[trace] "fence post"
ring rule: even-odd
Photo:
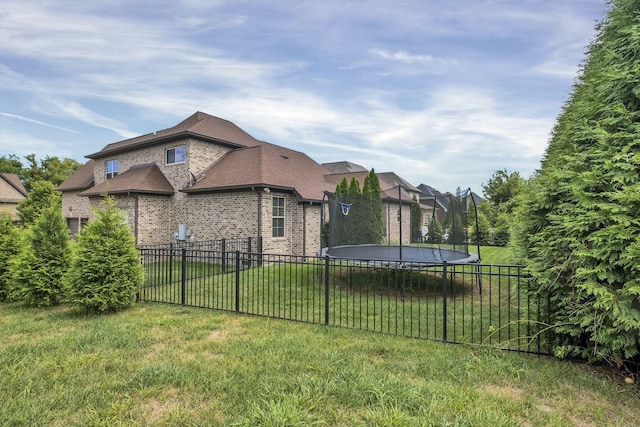
[[[329,300],[330,302],[329,295],[329,256],[325,256],[325,275],[324,279],[325,291],[325,325],[329,325]]]
[[[447,297],[448,299],[447,290],[448,286],[447,279],[447,262],[443,260],[443,264],[442,295],[442,300],[443,308],[442,312],[443,330],[443,341],[446,342],[447,340]]]
[[[240,251],[236,249],[235,256],[235,309],[236,313],[240,313]]]
[[[182,248],[182,252],[181,256],[182,260],[181,277],[181,305],[185,305],[186,299],[186,289],[187,269],[187,265],[186,248]]]

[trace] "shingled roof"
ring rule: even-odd
[[[182,139],[189,137],[209,141],[236,148],[256,146],[262,143],[231,122],[202,112],[196,112],[191,116],[173,127],[115,143],[109,144],[100,151],[86,156],[87,158],[96,159],[144,147],[168,142],[177,139]]]
[[[105,181],[98,185],[80,193],[81,196],[95,196],[105,194],[140,193],[153,194],[161,194],[170,195],[174,194],[174,189],[154,162],[145,164],[133,166],[126,171],[118,175],[111,179]]]
[[[58,191],[63,191],[82,190],[90,188],[94,183],[94,160],[89,160],[62,183],[57,188]]]
[[[407,190],[418,192],[418,190],[410,184],[400,178],[394,173],[377,173],[379,179],[381,190],[381,195],[383,199],[394,200],[398,200],[398,186],[401,185],[401,199],[405,202],[414,200]],[[357,172],[353,173],[337,173],[326,176],[325,178],[332,186],[330,190],[331,192],[335,191],[335,188],[345,177],[349,183],[354,176],[359,181],[361,189],[363,187],[365,178],[370,172]]]
[[[28,195],[27,191],[20,180],[17,174],[5,173],[0,173],[0,178],[9,184],[10,188],[12,188],[26,198]],[[23,199],[4,199],[1,201],[10,202],[18,202]]]
[[[229,153],[198,176],[195,184],[189,187],[185,187],[181,191],[188,192],[223,191],[252,188],[261,190],[265,188],[287,190],[294,191],[301,200],[322,200],[324,191],[331,187],[323,178],[330,172],[303,153],[271,144],[262,142],[262,145],[235,150]]]

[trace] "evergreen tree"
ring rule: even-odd
[[[27,304],[37,306],[48,306],[55,305],[61,302],[63,298],[63,276],[67,271],[70,262],[69,245],[69,231],[61,211],[60,206],[54,202],[44,209],[27,231],[26,241],[18,255],[13,257],[9,268],[12,282],[10,286],[14,288],[13,294],[19,299],[24,300]]]
[[[384,239],[384,229],[383,210],[381,194],[381,188],[379,179],[373,168],[368,175],[369,181],[368,195],[370,202],[370,218],[368,219],[369,229],[369,239],[368,243],[377,244],[381,244]]]
[[[422,242],[422,234],[423,216],[419,201],[415,195],[413,197],[413,203],[411,206],[411,216],[410,220],[411,228],[412,243],[415,242]]]
[[[12,259],[19,253],[20,247],[20,238],[18,230],[11,218],[7,213],[2,212],[0,215],[0,301],[5,301],[8,297],[8,291],[11,281],[9,271],[9,266]]]
[[[104,209],[96,211],[96,219],[88,223],[82,230],[78,240],[74,258],[67,277],[71,302],[90,312],[100,313],[116,311],[134,304],[138,290],[143,283],[144,275],[133,237],[112,197],[105,197],[103,204]]]
[[[620,364],[627,360],[640,360],[640,137],[640,0],[614,0],[606,18],[598,26],[598,36],[588,49],[588,58],[558,119],[539,172],[524,189],[519,201],[518,220],[513,230],[515,246],[540,286],[532,292],[550,292],[551,322],[556,333],[555,350],[558,356],[578,356]]]
[[[32,189],[27,198],[21,201],[18,205],[17,210],[23,226],[28,226],[36,221],[41,211],[52,204],[56,204],[60,210],[61,208],[61,194],[55,190],[55,185],[48,181],[37,181],[32,183]]]

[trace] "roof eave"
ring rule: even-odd
[[[126,145],[126,146],[103,150],[92,154],[87,155],[84,157],[91,159],[97,159],[122,153],[159,144],[187,138],[193,138],[208,142],[212,142],[232,148],[241,148],[246,146],[239,144],[189,131],[180,132],[168,135],[160,136],[146,140],[136,144]]]

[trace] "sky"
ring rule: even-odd
[[[88,1],[66,0],[0,0],[0,155],[72,158],[81,162],[108,144],[174,126],[198,110],[231,121],[258,139],[305,153],[320,163],[346,160],[380,172],[394,172],[413,185],[428,184],[443,192],[469,188],[478,193],[498,169],[518,173],[527,178],[538,168],[559,113],[586,58],[586,51],[608,6],[606,0],[251,0],[118,0]]]

